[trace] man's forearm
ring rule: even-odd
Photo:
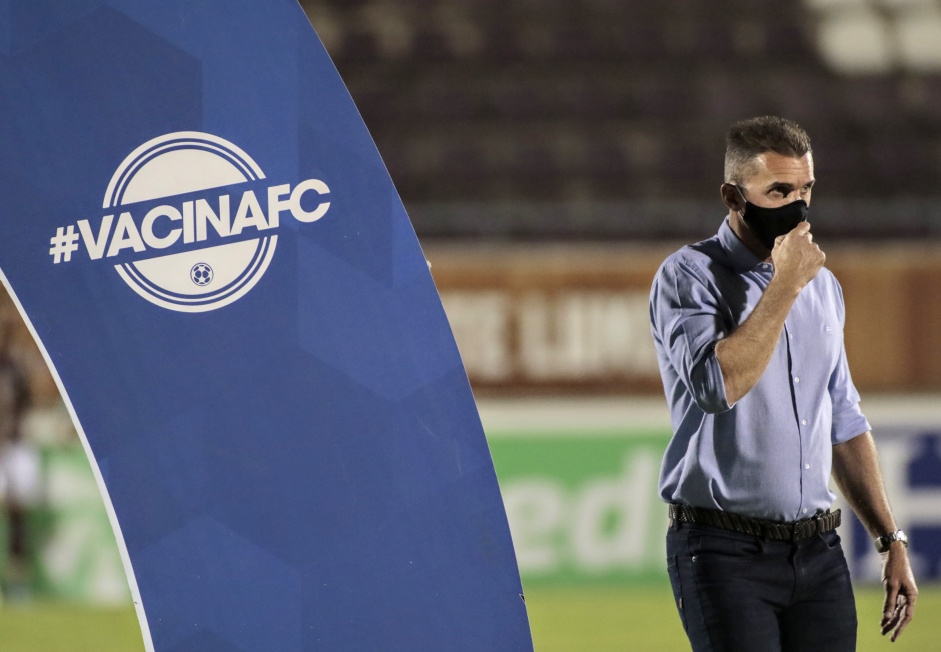
[[[893,532],[898,528],[892,515],[885,492],[874,442],[871,433],[867,432],[833,447],[833,475],[844,497],[867,529],[873,538]],[[891,640],[895,641],[913,618],[918,592],[905,545],[901,541],[891,544],[883,559],[882,579],[885,591],[881,629],[883,635],[892,633]]]
[[[727,402],[731,406],[750,391],[762,376],[770,361],[790,310],[801,289],[773,278],[754,310],[735,332],[717,343],[715,352],[723,376]]]
[[[878,461],[877,451],[870,432],[866,432],[856,437],[833,447],[832,474],[845,499],[867,529],[873,538],[895,531],[897,527],[889,506]]]
[[[788,314],[799,293],[817,274],[824,264],[826,256],[813,241],[809,222],[802,222],[785,236],[779,236],[771,253],[775,269],[774,275],[751,315],[728,337],[717,343],[715,352],[724,380],[727,404],[732,405],[750,391],[762,376],[770,360]]]

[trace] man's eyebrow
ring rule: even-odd
[[[765,192],[770,192],[776,190],[778,190],[785,194],[789,194],[796,187],[792,184],[787,182],[775,181],[768,185]],[[811,187],[815,184],[815,179],[812,179],[801,187]]]

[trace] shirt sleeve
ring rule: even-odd
[[[845,352],[845,347],[841,344],[839,357],[829,380],[828,387],[833,411],[831,431],[831,441],[833,445],[845,442],[871,429],[869,422],[862,413],[859,407],[860,396],[852,380]],[[838,283],[834,278],[840,318],[842,328],[845,323],[845,310],[842,292]]]
[[[707,413],[718,413],[730,409],[726,396],[723,376],[715,352],[715,344],[727,335],[717,291],[709,284],[700,270],[693,264],[684,261],[668,260],[662,267],[654,282],[651,295],[651,317],[655,343],[661,354],[661,364],[668,363],[700,409]]]

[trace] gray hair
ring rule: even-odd
[[[761,116],[737,122],[730,127],[727,138],[724,173],[726,183],[741,184],[756,171],[756,157],[763,153],[772,152],[785,156],[800,158],[812,151],[809,135],[798,125],[792,121],[776,116]]]

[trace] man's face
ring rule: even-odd
[[[812,187],[815,181],[813,173],[813,160],[810,152],[799,158],[790,157],[771,152],[765,152],[756,157],[756,172],[745,180],[743,185],[745,198],[753,204],[767,208],[776,208],[801,199],[810,204]]]

